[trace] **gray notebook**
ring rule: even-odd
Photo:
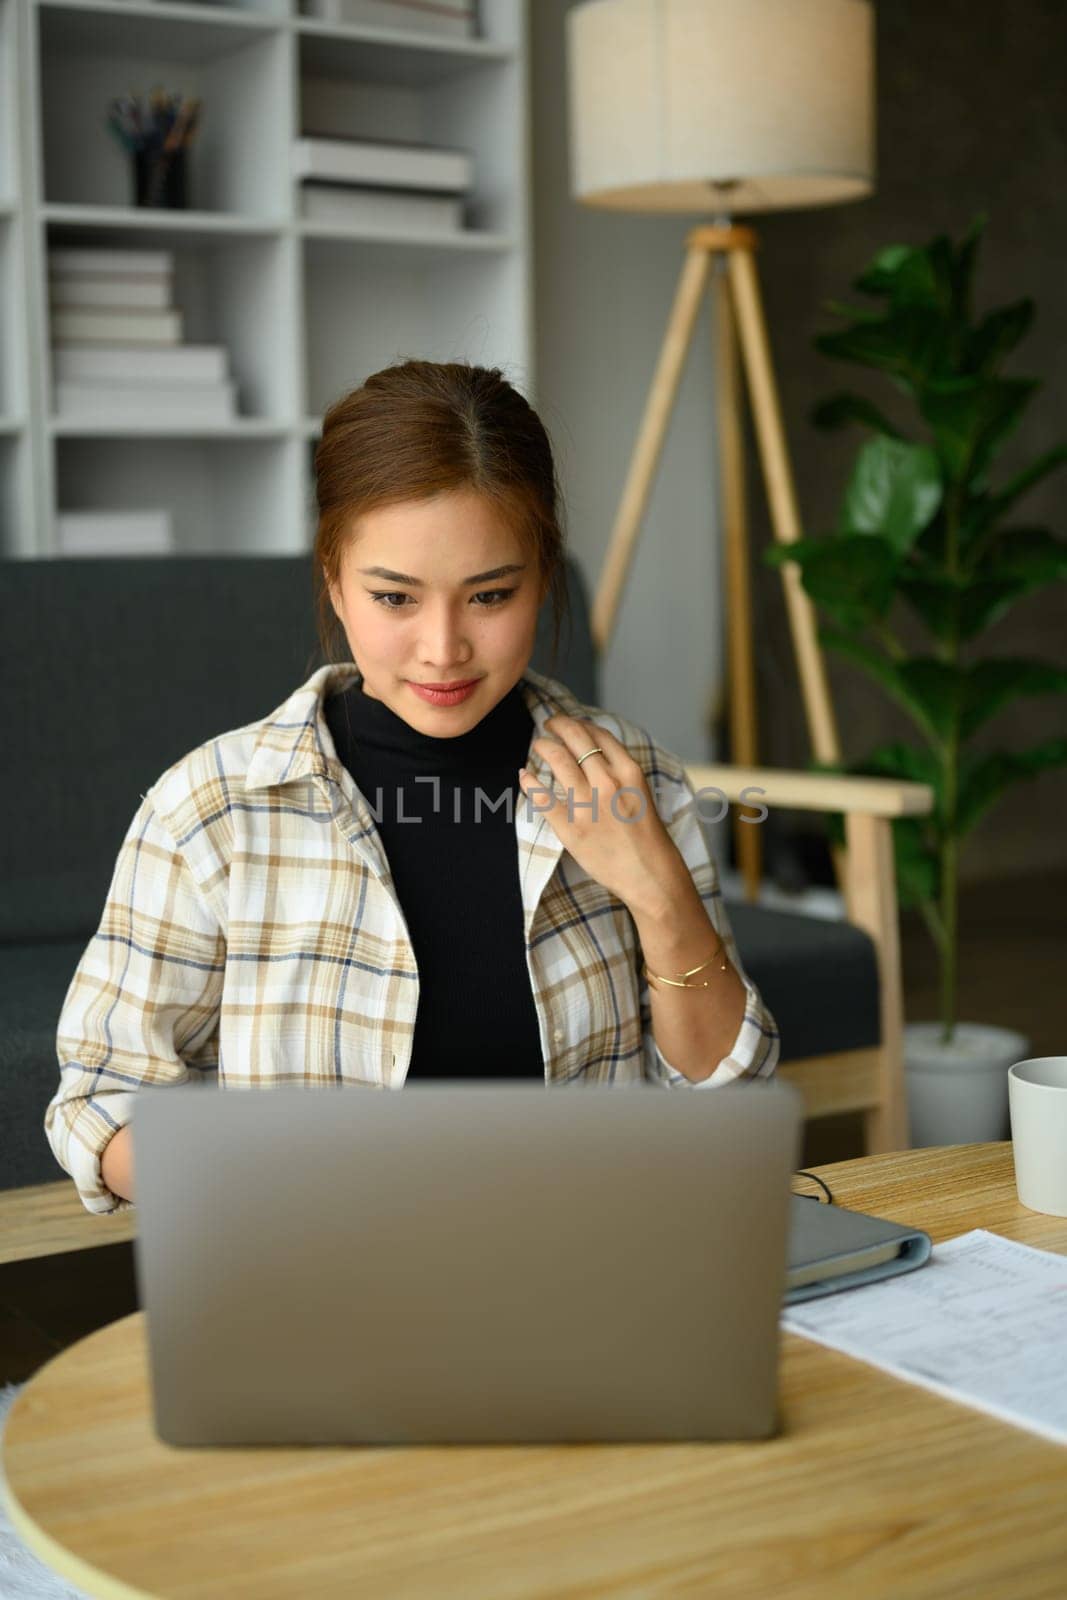
[[[792,1304],[913,1270],[928,1260],[932,1248],[930,1238],[924,1231],[796,1194],[791,1199],[790,1237],[784,1303]]]

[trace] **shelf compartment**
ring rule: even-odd
[[[39,0],[42,48],[61,46],[82,54],[131,53],[135,55],[163,55],[169,62],[189,64],[209,60],[247,43],[250,34],[265,36],[279,31],[280,20],[267,12],[222,5],[166,3],[162,0],[139,4],[134,0]]]
[[[466,39],[301,18],[297,23],[302,69],[313,75],[348,75],[365,83],[423,88],[514,59],[515,52],[506,46],[487,39]]]
[[[282,444],[267,438],[156,439],[138,436],[136,449],[130,450],[128,439],[96,437],[91,439],[61,438],[55,441],[58,506],[65,511],[168,507],[172,516],[177,554],[267,554],[302,548],[305,534],[299,515],[302,491],[301,447],[295,439]]]
[[[522,191],[523,148],[515,139],[516,106],[524,104],[525,87],[518,61],[503,51],[492,74],[480,70],[475,84],[467,74],[435,81],[422,87],[370,78],[365,73],[366,57],[337,50],[320,60],[301,38],[298,123],[304,136],[406,144],[469,152],[473,171],[472,188],[463,196],[465,224],[470,232],[513,238],[526,234],[526,199]]]
[[[146,93],[156,85],[203,98],[202,120],[188,155],[190,200],[198,210],[280,219],[288,213],[289,37],[275,24],[259,18],[255,23],[214,18],[210,6],[182,8],[176,18],[160,5],[141,11],[122,4],[107,10],[53,3],[38,9],[45,202],[87,206],[128,207],[132,197],[131,159],[106,126],[108,106],[115,96],[132,92]]]
[[[513,369],[523,359],[525,318],[523,278],[511,254],[471,254],[452,251],[414,252],[411,248],[304,240],[306,415],[317,415],[373,372],[409,356],[439,361],[465,360],[482,365],[500,365],[522,385],[527,373]]]
[[[296,384],[296,337],[293,323],[295,290],[291,241],[280,237],[245,237],[208,234],[196,241],[174,233],[161,241],[174,257],[173,304],[184,313],[183,344],[225,345],[228,353],[229,376],[237,382],[238,420],[283,425],[298,415]],[[59,228],[51,228],[48,237],[49,246],[87,243],[80,230],[72,235]],[[151,422],[147,432],[166,434],[186,432],[185,427],[160,420]],[[120,233],[107,237],[106,245],[146,244],[143,234],[125,241]],[[60,433],[67,432],[68,419],[53,417],[53,427]],[[209,432],[231,430],[235,423],[209,423]],[[76,423],[74,432],[97,432],[96,426]],[[111,432],[113,425],[101,423],[100,431]]]

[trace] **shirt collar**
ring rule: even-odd
[[[298,782],[313,776],[337,776],[337,764],[323,711],[325,698],[362,675],[354,662],[330,663],[316,670],[285,702],[261,722],[245,778],[245,791],[254,791]],[[527,668],[519,684],[535,725],[534,738],[543,734],[546,720],[554,715],[578,717],[587,710],[564,684]],[[526,764],[537,781],[550,787],[554,780],[549,766],[531,747]]]

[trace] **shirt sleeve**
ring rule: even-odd
[[[745,973],[724,905],[715,865],[699,814],[697,797],[683,768],[678,767],[675,773],[659,774],[652,787],[661,816],[689,870],[702,901],[723,943],[723,950],[742,979],[745,989],[745,1011],[733,1046],[711,1074],[695,1084],[668,1062],[657,1046],[652,1030],[649,983],[642,973],[638,982],[643,1045],[643,1074],[646,1079],[672,1087],[705,1088],[719,1087],[749,1078],[772,1078],[779,1060],[779,1031],[757,988]]]
[[[101,1177],[101,1155],[110,1138],[131,1120],[134,1094],[141,1085],[176,1085],[201,1078],[198,1069],[217,1063],[217,1034],[225,961],[225,937],[183,855],[157,815],[149,793],[134,817],[119,852],[99,927],[78,963],[61,1010],[57,1032],[60,1085],[45,1111],[44,1130],[58,1163],[71,1176],[85,1208],[93,1214],[129,1210],[132,1203],[108,1190]]]

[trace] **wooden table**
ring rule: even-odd
[[[162,1445],[152,1430],[143,1316],[139,1313],[100,1330],[50,1361],[30,1382],[11,1411],[2,1451],[8,1509],[22,1538],[47,1562],[93,1596],[164,1600],[387,1600],[447,1600],[665,1596],[805,1600],[1062,1600],[1067,1593],[1067,1450],[794,1335],[782,1335],[782,1434],[771,1440],[726,1444],[190,1449]],[[1027,1211],[1017,1202],[1010,1143],[885,1154],[818,1168],[841,1203],[921,1226],[938,1242],[978,1226],[1067,1255],[1067,1221]],[[660,1358],[692,1360],[682,1338]]]

